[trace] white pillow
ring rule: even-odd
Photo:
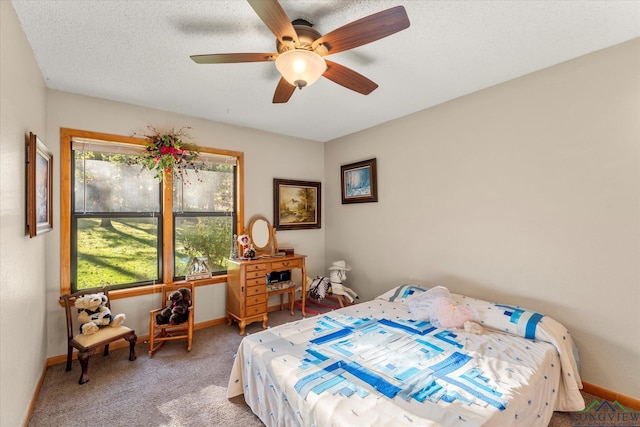
[[[440,286],[436,286],[426,291],[416,295],[409,299],[407,302],[410,311],[415,319],[418,320],[431,321],[435,316],[435,303],[436,298],[450,298],[450,292],[446,287]]]
[[[410,299],[417,295],[424,293],[429,288],[424,288],[417,285],[411,285],[408,284],[395,287],[375,298],[380,299],[391,302],[406,303]]]

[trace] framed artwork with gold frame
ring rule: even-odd
[[[321,227],[321,182],[291,180],[275,178],[273,183],[274,197],[274,227],[278,230],[312,229]]]
[[[53,176],[53,156],[38,136],[30,132],[27,147],[27,226],[29,236],[34,237],[52,230],[53,226],[52,194]]]

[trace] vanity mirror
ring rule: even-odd
[[[251,219],[247,232],[250,238],[257,256],[264,255],[276,255],[278,251],[277,242],[275,234],[275,230],[267,219],[264,216],[258,215]]]

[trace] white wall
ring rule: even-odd
[[[53,239],[51,232],[31,239],[25,232],[26,228],[26,162],[26,142],[30,131],[34,133],[48,144],[45,122],[45,109],[46,91],[44,82],[31,50],[10,2],[1,1],[0,6],[0,338],[0,425],[19,426],[27,414],[29,402],[44,368],[46,345],[46,316],[45,308],[46,286],[56,281],[45,274],[46,259],[45,250],[47,242]],[[54,191],[58,190],[55,182]]]
[[[640,399],[640,38],[473,94],[424,111],[325,144],[325,173],[326,261],[345,258],[353,267],[347,283],[368,299],[395,285],[407,283],[448,286],[452,291],[486,299],[514,303],[551,315],[570,329],[581,350],[583,380]],[[376,156],[378,160],[379,203],[342,205],[340,198],[340,165]]]
[[[148,124],[160,129],[179,128],[183,126],[190,126],[191,141],[199,145],[226,149],[244,152],[245,168],[244,184],[245,206],[245,224],[253,215],[262,214],[273,222],[273,178],[284,178],[317,181],[322,181],[324,172],[322,160],[325,146],[321,143],[238,127],[117,102],[50,90],[47,97],[47,130],[50,135],[50,148],[55,155],[59,154],[60,144],[59,132],[62,127],[122,135],[143,134]],[[309,275],[321,274],[324,269],[324,228],[314,230],[292,231],[278,231],[279,243],[293,246],[296,252],[307,255],[307,267]],[[148,334],[148,312],[159,305],[158,294],[112,301],[113,313],[124,313],[128,316],[125,323],[141,335]],[[47,356],[54,356],[66,353],[63,323],[63,311],[57,303],[59,285],[57,279],[48,289],[50,296],[47,301],[47,317],[49,321]],[[196,287],[196,323],[225,317],[225,284]],[[60,276],[59,228],[54,232],[55,238],[49,248],[50,261],[46,276],[56,278]],[[55,198],[54,211],[59,211],[59,198]]]
[[[24,35],[10,2],[0,2],[1,33],[0,42],[0,100],[0,189],[0,279],[0,356],[0,418],[0,425],[20,425],[25,421],[30,403],[48,357],[66,354],[66,339],[63,312],[58,303],[60,287],[60,234],[59,220],[60,128],[64,127],[124,135],[143,132],[149,124],[159,129],[191,125],[194,142],[200,145],[242,151],[245,155],[245,223],[256,213],[272,218],[273,178],[281,178],[322,181],[324,172],[322,160],[324,151],[323,144],[177,115],[156,110],[50,90],[46,88],[30,47]],[[54,228],[52,232],[32,239],[25,235],[25,144],[29,130],[39,135],[54,155]],[[324,267],[324,228],[318,230],[280,231],[278,237],[280,244],[293,246],[297,253],[307,254],[308,275],[322,274]],[[135,328],[140,335],[148,334],[148,312],[159,304],[158,295],[113,301],[113,311],[127,313],[126,324]],[[219,285],[197,287],[196,322],[225,317],[225,285]]]
[[[54,179],[54,231],[30,240],[25,234],[25,138],[29,131],[39,134],[54,154],[54,174],[59,179],[59,127],[66,127],[126,135],[144,130],[147,125],[175,127],[189,125],[198,144],[245,151],[245,220],[259,213],[271,218],[273,177],[323,181],[323,229],[279,232],[279,242],[308,255],[309,275],[323,274],[332,260],[345,259],[353,266],[348,282],[366,300],[399,283],[444,284],[457,292],[519,304],[549,314],[568,326],[580,346],[585,381],[640,398],[640,314],[640,70],[639,39],[513,81],[324,145],[119,103],[47,90],[10,2],[0,2],[0,425],[20,425],[24,420],[46,358],[65,353],[63,314],[59,306],[59,187]],[[339,165],[377,156],[380,203],[340,205]],[[224,284],[198,288],[197,322],[224,316]],[[150,297],[114,301],[114,310],[127,312],[127,323],[146,334],[147,311],[157,303]]]

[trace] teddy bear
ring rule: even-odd
[[[160,325],[165,324],[175,325],[186,322],[188,319],[188,314],[191,303],[191,294],[189,289],[185,288],[181,288],[170,293],[168,298],[169,304],[163,310],[156,314],[156,324]]]
[[[106,305],[108,300],[107,296],[102,293],[96,293],[94,294],[86,294],[80,297],[76,298],[74,305],[78,310],[78,320],[80,324],[80,332],[85,335],[90,335],[96,333],[99,329],[107,326],[116,327],[120,326],[125,319],[125,314],[120,314],[113,316],[110,310]]]

